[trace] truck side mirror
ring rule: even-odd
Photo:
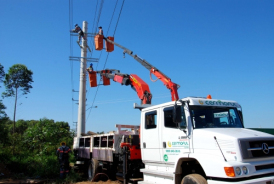
[[[182,106],[179,106],[175,105],[173,111],[173,122],[177,124],[181,123],[182,121],[181,110],[182,112]]]

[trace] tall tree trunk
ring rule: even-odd
[[[17,100],[17,96],[18,88],[16,88],[15,93],[16,91],[15,98],[14,111],[13,124],[13,135],[15,132],[15,124],[16,110]]]

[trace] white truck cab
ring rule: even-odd
[[[140,141],[142,161],[146,167],[140,171],[143,172],[143,179],[140,183],[149,183],[166,184],[171,183],[175,184],[196,183],[200,184],[209,183],[250,183],[274,184],[274,136],[264,133],[244,128],[241,106],[235,101],[188,97],[175,102],[170,102],[141,109]]]

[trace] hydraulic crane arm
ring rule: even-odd
[[[149,86],[138,76],[134,74],[123,74],[118,70],[111,69],[108,69],[104,70],[96,71],[103,79],[103,83],[104,85],[108,85],[110,84],[109,79],[111,79],[116,82],[120,83],[120,84],[128,86],[129,85],[136,91],[138,96],[141,100],[141,104],[151,104],[152,94],[150,93]],[[91,78],[93,72],[94,74],[95,72],[94,71],[90,73],[89,72],[89,77],[90,81],[95,80]]]
[[[147,69],[150,71],[150,74],[154,74],[157,78],[157,79],[161,80],[164,84],[171,92],[171,97],[172,101],[175,101],[179,99],[178,93],[177,91],[180,86],[177,84],[172,82],[170,78],[163,73],[158,69],[145,60],[141,58],[137,55],[135,54],[134,56],[133,51],[132,51],[121,45],[116,43],[113,41],[105,37],[103,38],[108,42],[113,44],[119,47],[124,50],[123,53],[124,54],[126,53],[132,57]]]

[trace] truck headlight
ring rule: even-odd
[[[242,169],[244,174],[247,174],[248,172],[248,170],[246,166],[243,166]]]
[[[235,170],[236,174],[239,175],[241,174],[241,169],[238,167],[236,167]]]

